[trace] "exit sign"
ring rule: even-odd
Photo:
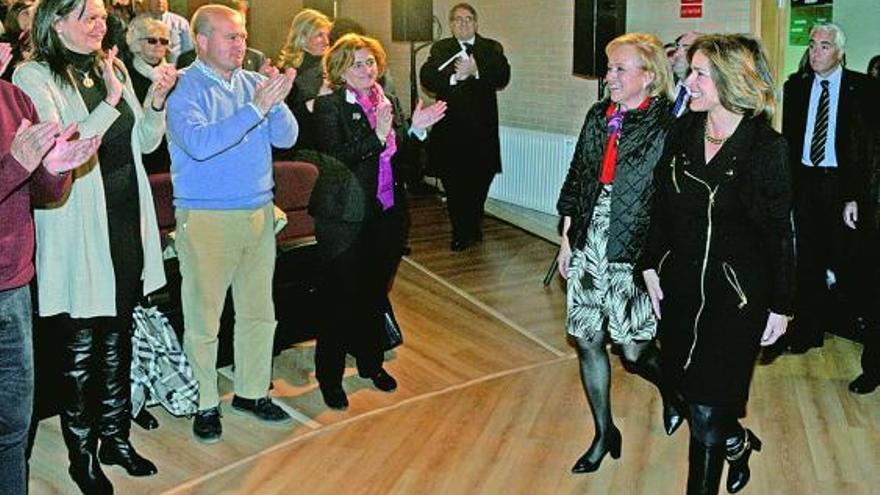
[[[702,18],[703,12],[702,8],[703,4],[702,0],[681,0],[680,11],[680,18]]]

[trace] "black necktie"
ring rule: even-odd
[[[820,82],[822,89],[818,104],[810,151],[810,156],[813,166],[818,166],[825,160],[825,148],[827,136],[830,106],[830,100],[829,81],[824,80]]]
[[[474,44],[465,42],[466,43],[463,43],[465,50],[465,51],[467,55],[471,55],[473,52],[473,45]]]

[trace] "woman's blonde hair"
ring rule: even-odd
[[[132,54],[140,53],[142,46],[140,42],[143,38],[149,37],[152,34],[158,34],[166,39],[170,39],[170,28],[163,22],[147,15],[139,15],[132,20],[126,33],[126,42]]]
[[[315,33],[321,29],[331,29],[332,23],[329,18],[319,11],[311,9],[303,9],[294,18],[292,22],[284,45],[280,51],[277,62],[277,66],[282,69],[291,68],[299,68],[303,63],[305,48],[307,47],[309,40]]]
[[[655,35],[647,33],[627,33],[613,39],[605,48],[606,55],[610,57],[611,52],[624,45],[632,46],[636,51],[642,70],[653,73],[654,78],[647,89],[650,96],[654,97],[662,95],[670,101],[673,97],[674,85],[672,72],[661,41]]]
[[[753,117],[763,114],[768,119],[772,118],[776,105],[773,79],[766,54],[760,42],[749,34],[713,34],[699,37],[688,50],[688,60],[691,61],[695,53],[699,51],[709,60],[712,78],[722,106],[732,112]]]
[[[387,67],[386,63],[387,59],[386,54],[380,42],[372,37],[354,34],[346,34],[337,40],[329,50],[323,56],[323,66],[327,79],[335,89],[345,85],[344,73],[353,65],[356,51],[365,48],[371,51],[376,61],[377,73],[377,78],[383,75]]]

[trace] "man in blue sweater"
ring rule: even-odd
[[[168,100],[168,132],[177,226],[177,246],[182,280],[181,293],[185,327],[184,348],[200,387],[199,409],[192,428],[196,439],[208,443],[220,441],[221,431],[216,365],[219,322],[227,290],[231,287],[235,306],[234,351],[235,366],[233,412],[248,414],[270,423],[290,423],[290,416],[268,398],[273,340],[276,323],[272,294],[274,261],[272,146],[289,149],[296,141],[299,126],[284,102],[296,73],[262,75],[241,69],[247,35],[241,14],[225,6],[205,5],[194,13],[192,24],[198,59],[179,76],[177,87]]]

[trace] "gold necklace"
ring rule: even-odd
[[[711,144],[718,146],[723,145],[729,137],[718,138],[711,135],[709,131],[709,124],[707,118],[704,130],[704,136],[705,140]]]

